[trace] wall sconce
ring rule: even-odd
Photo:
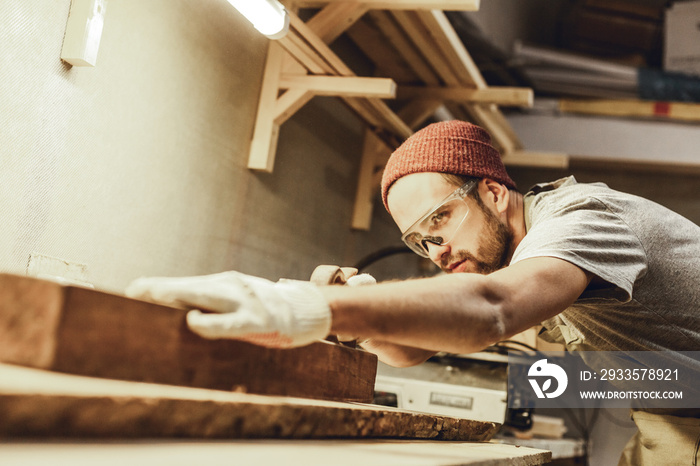
[[[283,37],[287,34],[289,27],[289,16],[284,6],[278,0],[228,0],[247,20],[251,22],[256,29],[270,39],[279,39]]]

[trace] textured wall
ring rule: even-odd
[[[49,256],[86,266],[87,280],[102,289],[121,290],[131,279],[143,275],[188,275],[235,269],[273,279],[281,277],[306,278],[318,263],[351,263],[364,254],[395,240],[396,230],[384,212],[377,211],[372,233],[352,233],[349,228],[361,140],[361,125],[336,99],[315,100],[282,127],[275,173],[252,173],[245,167],[268,40],[256,33],[225,0],[111,0],[107,5],[104,29],[96,68],[69,67],[59,57],[71,0],[4,0],[0,5],[0,205],[3,217],[0,232],[0,271],[26,274],[31,253]]]

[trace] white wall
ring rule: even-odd
[[[245,168],[268,41],[260,35],[224,0],[121,0],[108,2],[96,68],[70,67],[59,60],[71,0],[6,0],[0,3],[0,162],[0,271],[25,274],[33,253],[87,266],[87,280],[100,289],[120,291],[134,278],[144,275],[190,275],[233,269],[274,279],[281,277],[307,278],[318,263],[348,264],[384,244],[397,243],[396,230],[387,215],[378,209],[372,233],[352,233],[349,226],[361,145],[361,124],[336,99],[315,100],[282,127],[274,174],[256,174]]]

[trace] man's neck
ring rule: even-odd
[[[524,196],[516,191],[510,190],[507,218],[508,226],[513,234],[513,238],[512,251],[510,251],[510,256],[511,256],[526,234],[525,214],[524,209]]]

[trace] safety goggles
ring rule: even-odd
[[[408,228],[402,235],[402,240],[409,248],[420,256],[428,258],[429,254],[428,244],[445,245],[450,243],[465,220],[469,212],[469,208],[465,200],[466,196],[477,186],[479,180],[469,180],[434,207],[426,214]]]

